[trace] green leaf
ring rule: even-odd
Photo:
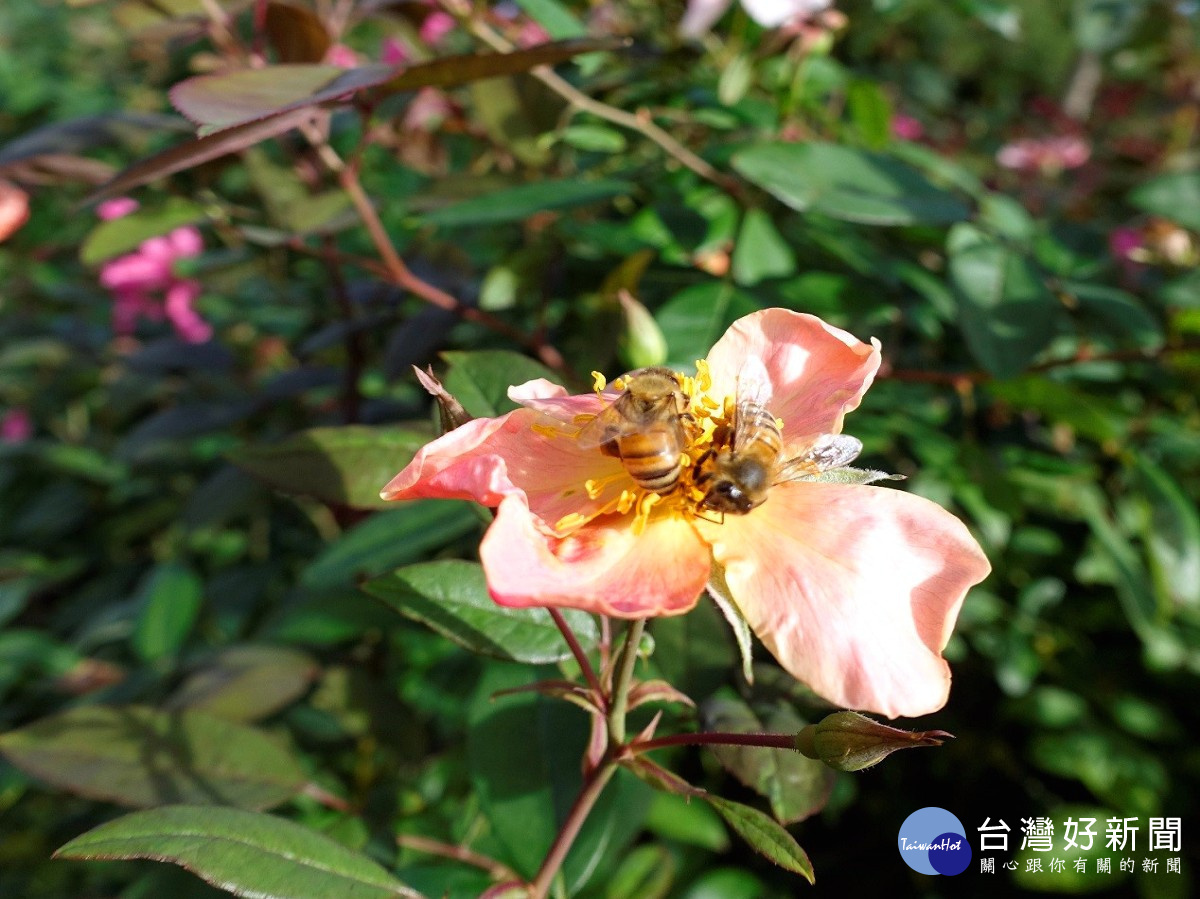
[[[707,795],[705,799],[739,835],[754,849],[776,864],[803,877],[810,882],[814,883],[814,873],[810,862],[804,851],[790,834],[779,824],[761,811],[717,796]]]
[[[1185,309],[1195,309],[1200,308],[1200,268],[1163,284],[1158,294],[1160,300],[1164,305]]]
[[[812,142],[808,143],[769,143],[756,145],[738,152],[731,162],[739,173],[793,209],[821,213],[837,219],[871,225],[947,224],[967,218],[968,206],[954,194],[936,187],[919,172],[894,157],[833,144]]]
[[[952,230],[949,239],[949,274],[958,294],[960,323],[968,346],[974,356],[991,374],[1001,378],[1013,377],[1021,372],[1049,342],[1054,335],[1062,311],[1029,259],[969,226],[959,226]]]
[[[848,86],[846,96],[847,109],[850,119],[862,140],[869,148],[877,150],[889,143],[891,136],[892,104],[879,83],[868,79],[854,79]]]
[[[486,672],[471,703],[467,748],[471,777],[481,805],[497,837],[508,853],[507,861],[523,876],[532,877],[539,867],[582,785],[579,763],[589,738],[586,720],[570,705],[527,692],[496,696],[497,691],[527,686],[546,673],[524,666],[494,665]],[[569,853],[563,869],[567,895],[576,895],[604,858],[617,857],[639,830],[651,792],[626,772],[620,770],[600,795]]]
[[[596,203],[633,192],[636,187],[631,182],[609,179],[574,179],[559,181],[541,181],[520,185],[459,202],[423,215],[425,223],[447,227],[455,227],[521,221],[538,212],[568,208]]]
[[[646,820],[646,828],[661,838],[703,848],[711,852],[722,853],[728,849],[730,841],[727,830],[714,810],[706,804],[692,801],[689,797],[670,792],[657,792],[651,805]]]
[[[203,582],[192,570],[178,563],[164,563],[155,567],[144,580],[139,590],[142,606],[132,637],[132,646],[143,660],[152,661],[177,653],[194,624],[203,602]]]
[[[301,584],[308,589],[317,590],[352,584],[361,579],[377,576],[399,565],[409,563],[480,527],[472,504],[460,501],[436,500],[421,500],[402,504],[399,508],[376,514],[345,533],[306,567],[300,577]]]
[[[395,508],[395,504],[381,500],[379,493],[383,486],[410,461],[419,448],[433,439],[433,433],[412,427],[375,427],[351,426],[316,428],[299,432],[278,443],[243,447],[229,453],[230,460],[240,468],[283,492],[313,496],[323,502],[361,509]]]
[[[208,882],[235,895],[263,899],[385,899],[419,896],[373,861],[320,834],[288,820],[249,811],[201,806],[177,805],[133,813],[104,824],[72,840],[55,853],[56,858],[83,859],[150,859],[178,864]]]
[[[1200,230],[1200,171],[1187,171],[1160,175],[1144,183],[1132,191],[1128,198],[1132,205],[1146,212],[1160,216],[1192,230]]]
[[[732,272],[734,280],[739,284],[751,286],[769,278],[790,276],[796,272],[796,258],[791,249],[775,227],[769,215],[763,210],[755,208],[747,211],[732,255]]]
[[[231,805],[258,810],[276,805],[294,796],[305,784],[305,775],[291,755],[261,731],[196,712],[166,713],[139,706],[114,707],[91,706],[75,708],[0,735],[0,751],[14,766],[39,779],[73,793],[130,806],[146,807],[178,802]]]
[[[673,855],[666,847],[659,845],[644,845],[635,848],[622,858],[615,872],[606,878],[606,885],[603,895],[606,899],[626,899],[631,896],[640,899],[662,899],[670,892],[677,875],[677,864]]]
[[[168,197],[162,205],[154,208],[142,208],[128,215],[99,223],[86,238],[80,250],[81,261],[86,265],[93,266],[112,258],[135,249],[144,241],[152,237],[164,235],[178,227],[203,221],[207,218],[202,206],[179,197]]]
[[[1078,316],[1094,321],[1097,328],[1107,332],[1120,345],[1132,345],[1148,350],[1155,350],[1163,346],[1164,338],[1162,326],[1156,317],[1143,306],[1134,295],[1120,289],[1091,283],[1066,281],[1061,284],[1062,291],[1073,296]]]
[[[534,360],[515,352],[504,350],[484,350],[475,352],[453,351],[441,353],[450,367],[443,381],[445,388],[460,401],[470,414],[476,417],[495,417],[518,407],[507,395],[508,388],[535,379],[542,378],[561,384],[561,377]]]
[[[482,569],[478,564],[459,560],[443,560],[408,566],[363,584],[362,589],[384,601],[405,616],[422,623],[471,651],[501,659],[529,664],[545,664],[568,658],[571,652],[547,610],[540,608],[518,609],[500,606],[490,596]],[[572,610],[563,610],[563,615],[586,652],[595,649],[599,633],[592,615]]]
[[[557,0],[517,0],[517,5],[542,26],[552,38],[557,40],[582,37],[588,32],[573,12]]]
[[[319,672],[319,666],[311,656],[298,650],[283,647],[242,645],[229,648],[218,653],[202,667],[190,674],[170,699],[170,709],[199,711],[227,720],[248,723],[267,717],[290,704],[306,691]]]
[[[1106,53],[1119,47],[1128,41],[1146,8],[1146,0],[1075,0],[1072,19],[1072,28],[1076,43],[1081,50],[1097,53]]]
[[[1173,609],[1181,607],[1200,608],[1200,517],[1194,501],[1168,472],[1140,454],[1136,459],[1136,468],[1152,510],[1144,536],[1154,584],[1164,609]]]
[[[565,127],[557,134],[560,141],[581,151],[610,154],[621,153],[627,148],[627,142],[624,134],[616,129],[601,125],[589,124],[579,124]]]
[[[723,766],[743,784],[769,800],[776,819],[785,824],[801,821],[823,808],[828,800],[835,778],[834,772],[822,763],[790,750],[714,744],[710,747]],[[797,733],[806,723],[787,707],[781,705],[773,708],[771,721],[766,725],[746,703],[728,689],[702,703],[701,711],[707,731],[746,733],[774,732]]]
[[[752,295],[722,281],[709,281],[685,289],[674,295],[657,310],[655,317],[663,333],[668,335],[669,349],[668,365],[680,368],[691,367],[696,360],[705,358],[715,342],[735,320],[761,308]]]

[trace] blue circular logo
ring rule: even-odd
[[[963,826],[955,815],[938,807],[927,807],[914,812],[905,819],[899,831],[898,845],[901,856],[908,866],[918,872],[930,875],[957,875],[971,865],[972,851]]]

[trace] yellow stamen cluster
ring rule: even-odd
[[[566,533],[584,524],[595,515],[614,514],[634,514],[631,530],[637,535],[642,534],[652,518],[665,515],[675,515],[688,518],[701,516],[700,504],[706,492],[695,484],[702,472],[700,462],[711,448],[717,434],[726,434],[734,412],[733,397],[716,399],[711,395],[712,379],[706,360],[698,360],[695,375],[675,374],[682,394],[687,398],[688,407],[682,421],[687,438],[679,481],[670,492],[663,494],[654,493],[637,486],[624,470],[606,477],[586,480],[583,485],[585,496],[594,501],[609,493],[612,497],[592,515],[569,513],[554,524],[557,532]],[[608,387],[620,391],[625,389],[624,379],[618,378],[609,384],[601,372],[592,372],[593,388],[598,395]],[[573,424],[581,427],[596,417],[593,413],[574,416]],[[619,483],[627,485],[615,496],[609,490]]]

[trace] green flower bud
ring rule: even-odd
[[[938,730],[918,732],[908,731],[888,726],[855,712],[843,711],[829,715],[816,725],[809,725],[796,735],[796,749],[807,757],[819,760],[835,770],[848,771],[859,771],[877,764],[893,751],[921,746],[939,746],[954,735]]]

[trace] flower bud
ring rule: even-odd
[[[473,418],[456,398],[446,390],[439,380],[434,376],[431,368],[427,371],[423,371],[417,367],[413,366],[417,379],[427,392],[434,396],[438,404],[439,414],[439,433],[443,434],[455,429]]]
[[[668,351],[666,339],[650,312],[627,291],[623,290],[618,294],[623,320],[622,330],[619,339],[619,347],[622,361],[632,369],[661,365],[667,359]]]
[[[954,735],[939,730],[912,732],[888,726],[855,712],[841,711],[830,715],[815,725],[808,725],[796,735],[796,749],[807,757],[819,760],[835,770],[848,771],[859,771],[879,763],[888,755],[897,750],[922,746],[938,746]]]

